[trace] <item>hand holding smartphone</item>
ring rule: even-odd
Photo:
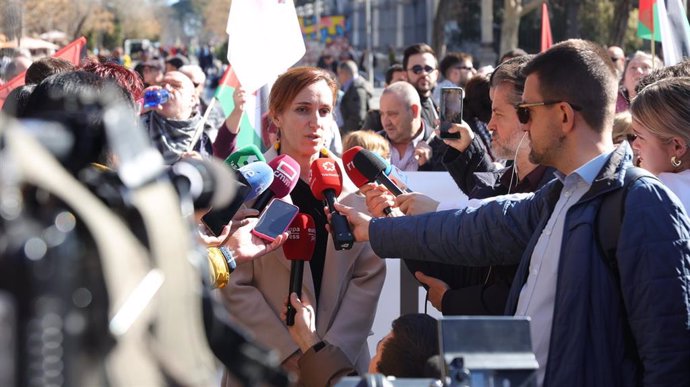
[[[270,242],[274,241],[276,237],[286,231],[295,217],[299,212],[299,207],[279,199],[274,198],[263,211],[255,227],[251,232],[260,238]]]
[[[445,87],[441,89],[440,108],[440,121],[441,121],[439,129],[440,133],[439,137],[443,139],[456,139],[460,138],[460,133],[451,133],[448,131],[452,123],[461,123],[463,116],[463,108],[464,90],[459,87]]]

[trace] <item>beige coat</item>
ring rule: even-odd
[[[304,266],[304,278],[302,291],[315,305],[317,320],[317,334],[324,340],[340,348],[362,375],[366,372],[370,358],[367,342],[374,319],[378,301],[385,277],[385,262],[374,254],[369,243],[356,242],[351,250],[336,251],[329,236],[328,241],[320,295],[320,302],[316,303],[312,275],[309,264]],[[284,322],[280,320],[280,312],[288,292],[291,263],[285,258],[282,247],[273,252],[246,264],[238,266],[231,276],[228,286],[222,291],[226,306],[230,312],[231,318],[253,334],[258,342],[279,352],[280,360],[284,361],[299,349],[290,337]],[[354,194],[356,187],[351,183],[338,159],[344,175],[343,191],[338,199],[342,203],[366,212],[366,205],[363,197]],[[276,156],[276,152],[272,149],[265,154],[268,161]],[[291,201],[288,195],[284,200]]]

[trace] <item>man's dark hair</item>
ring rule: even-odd
[[[576,39],[572,39],[554,45],[548,50],[535,56],[523,69],[524,74],[528,77],[533,74],[539,77],[540,93],[544,101],[562,101],[568,103],[581,114],[584,120],[593,130],[600,132],[612,125],[617,94],[618,79],[616,70],[605,49],[597,44],[592,42]],[[541,101],[526,101],[530,102],[543,102]]]
[[[54,74],[66,72],[74,70],[75,66],[70,62],[59,58],[48,57],[42,58],[32,63],[28,68],[25,74],[25,84],[38,84],[48,77]]]
[[[514,58],[527,55],[529,54],[524,50],[519,48],[515,48],[517,49],[510,50],[504,53],[500,58],[498,62],[499,65],[508,60]]]
[[[35,84],[28,84],[17,87],[8,94],[4,104],[2,107],[2,112],[14,117],[19,117],[23,112],[31,94],[36,86]]]
[[[189,61],[185,58],[181,56],[175,56],[165,61],[166,64],[169,64],[179,70],[179,68],[185,65],[189,64]]]
[[[513,85],[513,93],[511,93],[510,102],[515,105],[520,103],[526,77],[522,71],[524,67],[534,56],[532,55],[525,55],[509,59],[499,65],[490,76],[490,86],[493,88],[505,83]]]
[[[470,79],[465,86],[464,111],[464,120],[475,118],[484,123],[488,123],[491,118],[492,108],[492,103],[490,97],[490,83],[488,77],[483,75],[481,76],[475,76]]]
[[[453,67],[459,64],[461,60],[460,56],[456,53],[449,53],[440,61],[439,66],[439,70],[443,77],[447,78],[446,72]]]
[[[638,93],[647,86],[652,84],[662,79],[674,77],[690,77],[690,58],[671,66],[659,68],[644,76],[639,81],[635,88],[636,93]]]
[[[426,362],[430,357],[439,353],[437,320],[425,314],[405,314],[393,321],[392,326],[392,336],[380,348],[381,354],[378,369],[383,375],[399,377],[425,377]]]
[[[385,81],[386,85],[390,84],[393,78],[394,73],[397,72],[405,71],[405,70],[401,64],[397,63],[395,63],[390,66],[386,71],[385,76]]]
[[[434,50],[428,45],[424,43],[418,43],[408,47],[404,50],[402,66],[406,71],[409,59],[412,55],[428,53],[436,57]]]

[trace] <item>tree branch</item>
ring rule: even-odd
[[[544,1],[542,0],[533,0],[523,4],[519,17],[522,17],[539,8]]]

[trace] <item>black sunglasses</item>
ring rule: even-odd
[[[413,73],[418,75],[422,73],[422,72],[431,73],[436,69],[428,65],[423,66],[419,65],[416,65],[410,68],[410,69]]]
[[[582,109],[578,106],[573,104],[565,101],[543,101],[545,102],[525,103],[519,104],[515,106],[518,119],[521,124],[527,124],[530,120],[530,108],[540,106],[547,106],[564,102],[569,104],[574,110],[579,111]]]

